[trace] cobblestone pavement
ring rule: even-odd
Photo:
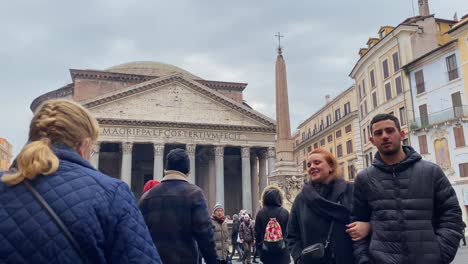
[[[468,246],[460,246],[460,247],[454,260],[452,263],[453,264],[467,264],[468,262]],[[238,261],[236,257],[234,257],[233,264],[239,264],[243,262]],[[258,259],[257,258],[258,263],[260,263],[262,262]],[[293,263],[292,261],[291,263]],[[468,241],[468,238],[467,239]]]

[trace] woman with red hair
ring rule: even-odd
[[[344,180],[341,176],[336,158],[329,151],[322,149],[315,149],[309,154],[307,162],[307,172],[310,179],[304,186],[301,192],[296,198],[292,206],[287,231],[287,243],[295,263],[310,263],[349,264],[354,263],[352,241],[366,237],[370,227],[369,223],[357,222],[349,225],[351,221],[350,217],[353,199],[353,184]]]

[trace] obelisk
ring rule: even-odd
[[[291,180],[286,179],[302,180],[302,173],[297,168],[293,156],[293,140],[291,136],[290,119],[289,111],[288,92],[286,73],[286,67],[282,52],[282,48],[279,41],[275,72],[276,78],[276,117],[277,131],[275,148],[276,152],[276,156],[275,169],[271,178],[270,181],[284,187]],[[277,36],[280,42],[282,36],[281,36],[279,32]]]

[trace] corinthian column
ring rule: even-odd
[[[132,170],[132,155],[133,143],[131,142],[123,142],[122,145],[122,155],[121,180],[122,180],[128,184],[131,189],[131,182],[132,174],[131,176]]]
[[[241,149],[242,163],[242,204],[244,210],[245,208],[248,212],[252,213],[252,200],[251,189],[250,160],[250,148],[248,147],[242,147]]]
[[[269,177],[273,176],[273,172],[275,167],[275,149],[273,147],[269,147],[267,151],[268,161],[268,175]]]
[[[196,168],[195,160],[196,146],[195,144],[187,144],[186,147],[187,152],[189,157],[190,163],[190,173],[188,177],[188,181],[193,184],[195,184],[196,178],[195,174]]]
[[[257,163],[258,161],[258,157],[256,153],[252,153],[250,154],[251,166],[251,185],[252,205],[252,217],[255,217],[256,214],[258,209],[259,201],[259,182],[258,173],[257,169],[258,169]]]
[[[224,146],[216,146],[215,149],[215,159],[216,181],[216,202],[214,203],[218,202],[225,206],[224,203]]]
[[[96,142],[92,147],[93,154],[90,160],[91,165],[98,170],[99,170],[99,158],[100,146],[100,142]]]
[[[156,180],[161,181],[163,177],[163,172],[164,164],[163,166],[164,148],[164,144],[160,144],[156,143],[153,145],[154,149],[154,160],[153,179]]]
[[[266,166],[267,156],[267,151],[265,150],[261,150],[259,153],[259,183],[260,193],[263,192],[264,188],[268,185],[267,176],[267,170]]]

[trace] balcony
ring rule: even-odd
[[[468,106],[464,105],[464,106],[453,107],[449,108],[436,112],[430,114],[426,116],[418,117],[413,120],[411,124],[411,130],[416,130],[424,128],[430,126],[443,123],[447,121],[453,120],[465,117],[468,117]]]

